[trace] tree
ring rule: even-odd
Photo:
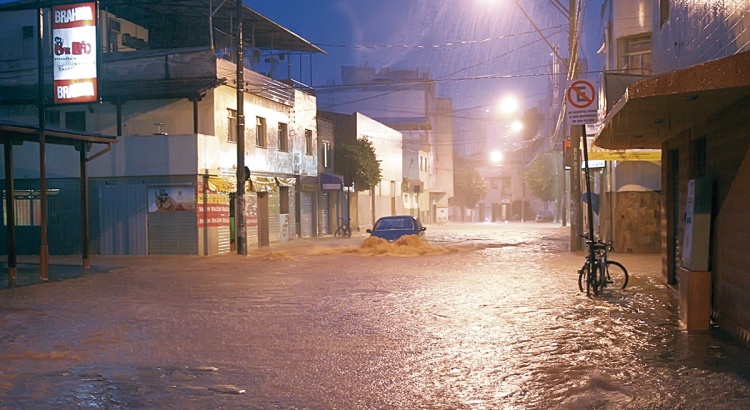
[[[455,169],[454,179],[455,198],[462,210],[462,219],[463,217],[465,208],[474,208],[480,200],[486,196],[488,189],[486,182],[476,169],[472,168]]]
[[[555,163],[551,153],[547,153],[538,156],[531,164],[531,169],[524,173],[524,180],[533,195],[546,203],[555,200],[557,180],[557,174],[554,169]]]
[[[371,189],[378,185],[382,178],[380,163],[376,156],[375,150],[371,141],[363,137],[353,142],[341,142],[337,141],[335,145],[334,164],[335,171],[344,177],[345,185],[350,186],[353,184],[355,191],[366,191]]]

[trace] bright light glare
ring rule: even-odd
[[[500,103],[499,107],[502,113],[512,113],[517,111],[519,106],[518,100],[514,97],[508,97],[503,98]]]
[[[491,161],[497,163],[502,161],[503,159],[503,155],[501,152],[497,151],[493,151],[490,153],[490,157]]]
[[[523,123],[519,121],[514,121],[511,125],[511,130],[514,132],[518,132],[522,130],[523,128]]]

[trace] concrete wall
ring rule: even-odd
[[[653,50],[655,74],[663,73],[718,58],[735,54],[742,51],[750,50],[750,4],[746,1],[670,1],[669,18],[661,26],[659,5],[659,1],[653,1],[654,35],[654,46]]]

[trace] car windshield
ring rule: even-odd
[[[378,222],[375,227],[376,230],[410,230],[414,229],[414,223],[410,219],[404,218],[391,218],[387,219],[383,219]]]

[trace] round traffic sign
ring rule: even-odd
[[[567,98],[569,103],[574,107],[580,109],[584,109],[590,107],[596,99],[596,92],[593,84],[587,80],[577,80],[571,84],[567,91]]]

